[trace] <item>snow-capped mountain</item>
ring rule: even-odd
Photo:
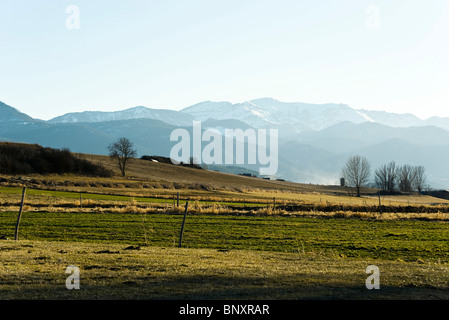
[[[373,111],[361,109],[360,110],[356,110],[358,113],[365,117],[368,122],[373,122],[393,127],[403,127],[420,126],[427,125],[427,123],[419,118],[413,115],[408,113],[406,114],[402,114],[392,113],[384,111]]]
[[[158,109],[153,109],[141,106],[139,106],[123,110],[110,112],[90,111],[70,113],[54,118],[48,121],[50,123],[67,123],[100,122],[121,120],[140,119],[150,119],[159,120],[173,125],[182,126],[191,125],[193,118],[191,115],[172,110]]]
[[[333,125],[343,121],[350,121],[356,123],[366,122],[366,118],[348,106],[339,104],[321,104],[291,103],[283,102],[270,98],[264,98],[233,104],[226,102],[203,102],[184,109],[181,111],[191,115],[198,120],[216,119],[220,120],[233,119],[237,119],[242,121],[255,128],[283,128],[286,132],[296,133],[308,130],[319,130]]]
[[[283,102],[270,98],[262,98],[234,104],[227,102],[203,102],[181,110],[182,112],[190,114],[197,120],[218,119],[218,120],[235,119],[242,121],[255,128],[275,128],[282,129],[281,135],[286,136],[291,135],[310,130],[321,130],[343,122],[350,122],[356,124],[371,122],[393,127],[405,127],[434,125],[445,129],[449,129],[449,119],[441,118],[432,118],[428,120],[422,120],[411,114],[398,114],[381,111],[373,111],[352,108],[347,105],[330,103],[326,104],[314,104],[295,102]]]
[[[207,101],[196,104],[178,111],[162,109],[154,109],[140,106],[119,111],[108,112],[90,111],[70,113],[51,119],[47,123],[80,123],[101,122],[119,120],[142,119],[141,118],[159,120],[175,126],[191,126],[193,120],[205,121],[210,120],[238,120],[254,128],[279,129],[280,137],[289,138],[299,133],[312,130],[319,131],[343,122],[350,122],[356,124],[372,122],[392,127],[401,128],[416,126],[435,126],[449,131],[449,118],[434,117],[426,120],[421,119],[411,114],[399,114],[383,111],[372,111],[364,109],[356,109],[344,104],[329,103],[325,104],[316,104],[296,102],[284,102],[271,98],[262,98],[234,104],[226,101],[219,102]]]
[[[281,123],[273,116],[273,111],[265,108],[261,108],[249,101],[242,103],[233,104],[229,102],[214,102],[206,101],[181,110],[183,112],[192,115],[197,120],[204,121],[210,119],[222,120],[237,119],[246,123],[251,126],[258,128],[261,128],[269,126],[278,125]]]

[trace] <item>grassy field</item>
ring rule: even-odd
[[[226,250],[161,247],[142,247],[135,249],[123,244],[114,244],[38,241],[20,241],[10,243],[0,242],[2,261],[0,268],[0,299],[7,299],[214,299],[252,300],[265,299],[269,300],[282,299],[288,300],[307,299],[449,299],[447,279],[448,266],[442,264],[347,258],[315,253],[290,253],[244,250]],[[365,286],[366,275],[365,268],[374,263],[380,268],[381,290],[367,290]],[[67,290],[65,286],[67,275],[65,271],[68,265],[80,266],[80,290]]]
[[[0,182],[0,235],[13,239],[23,185],[28,187],[19,232],[19,241],[0,240],[0,299],[273,299],[449,299],[449,201],[428,196],[414,195],[381,196],[382,208],[375,190],[365,189],[362,197],[351,196],[351,189],[334,186],[320,186],[259,179],[138,160],[133,160],[127,177],[99,178],[68,175],[34,175],[23,177],[2,176]],[[81,290],[66,290],[65,285],[67,265],[78,265],[82,275]],[[365,268],[370,265],[379,266],[381,273],[381,290],[367,290],[365,286]],[[183,204],[189,202],[182,248],[177,248],[183,215]],[[112,166],[108,157],[82,155],[94,162]],[[176,207],[174,196],[180,192],[180,207]]]
[[[369,221],[360,219],[268,217],[188,215],[181,249],[177,248],[182,219],[181,215],[134,214],[28,213],[22,217],[20,228],[20,241],[0,241],[0,255],[2,259],[0,298],[87,299],[109,298],[132,299],[140,298],[155,299],[416,299],[449,299],[449,225],[445,222],[417,221]],[[66,290],[64,269],[69,265],[76,265],[81,269],[83,289],[76,292]],[[365,267],[376,264],[382,272],[381,289],[374,294],[365,288]],[[1,213],[0,234],[13,235],[16,213]]]
[[[237,249],[264,251],[315,253],[323,252],[350,257],[390,260],[417,261],[426,261],[438,263],[449,263],[449,224],[445,222],[419,221],[393,221],[332,218],[323,219],[319,218],[237,216],[221,215],[188,215],[183,240],[184,247],[193,248],[207,248],[228,250]],[[153,214],[106,214],[84,213],[24,213],[20,226],[20,239],[43,241],[77,241],[97,243],[116,243],[170,247],[177,247],[182,219],[182,215]],[[17,213],[0,213],[0,234],[13,238],[15,225]]]

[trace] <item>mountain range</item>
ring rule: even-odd
[[[124,136],[133,141],[139,155],[154,155],[169,156],[171,147],[177,142],[170,142],[170,133],[177,128],[183,127],[190,131],[194,120],[202,121],[202,129],[215,128],[222,132],[226,129],[279,129],[279,169],[275,177],[297,182],[327,184],[338,184],[341,169],[349,156],[355,154],[366,156],[370,160],[373,170],[378,166],[393,160],[400,164],[423,165],[426,169],[428,183],[435,188],[449,188],[449,168],[445,165],[449,159],[449,118],[435,117],[423,120],[411,114],[398,114],[382,111],[373,111],[352,108],[343,104],[314,104],[295,102],[283,102],[270,98],[262,98],[238,103],[205,101],[191,106],[179,111],[149,108],[141,106],[113,112],[91,111],[68,113],[46,121],[35,119],[0,101],[0,140],[7,141],[33,143],[56,148],[69,148],[72,152],[103,154],[107,154],[107,146],[117,138]],[[255,165],[244,165],[248,169],[256,169]]]

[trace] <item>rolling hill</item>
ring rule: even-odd
[[[395,161],[399,164],[423,165],[426,169],[429,184],[436,188],[449,188],[449,173],[445,165],[449,160],[449,119],[436,117],[426,120],[422,120],[412,115],[354,109],[346,105],[338,104],[324,104],[288,103],[269,98],[264,98],[234,104],[227,102],[203,102],[178,111],[136,107],[114,112],[99,112],[93,111],[66,114],[47,121],[32,118],[5,103],[0,103],[0,136],[2,141],[33,143],[56,148],[67,148],[74,152],[104,155],[108,153],[107,146],[118,138],[124,136],[134,142],[139,157],[143,155],[157,155],[169,157],[171,148],[177,143],[170,140],[170,135],[176,128],[184,128],[192,135],[192,120],[202,121],[202,129],[213,128],[224,134],[224,129],[278,129],[279,135],[278,151],[279,149],[278,171],[275,177],[295,182],[329,184],[338,184],[342,166],[347,158],[355,153],[366,156],[371,160],[373,169],[384,162]],[[250,170],[258,170],[258,165],[239,165]],[[215,170],[222,170],[219,165]]]

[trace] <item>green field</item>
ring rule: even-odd
[[[99,178],[70,175],[58,175],[21,177],[5,176],[0,185],[0,237],[10,240],[0,240],[0,299],[449,299],[449,221],[448,200],[415,194],[404,194],[378,197],[376,190],[366,189],[361,197],[352,196],[350,190],[337,186],[320,186],[259,179],[136,160],[130,166],[130,177]],[[81,268],[82,290],[67,290],[65,268],[71,264]],[[381,271],[381,290],[369,290],[365,287],[366,267],[375,264]],[[27,187],[18,241],[13,240],[23,186]],[[181,249],[178,244],[186,200],[189,204]],[[91,156],[93,160],[111,166],[109,157]],[[180,207],[175,206],[175,195],[180,192]]]
[[[428,221],[385,221],[333,218],[281,217],[234,216],[218,215],[188,215],[183,238],[183,245],[188,248],[237,249],[284,252],[322,252],[333,253],[348,257],[355,257],[386,260],[427,261],[449,263],[449,226],[448,222]],[[114,243],[171,247],[177,247],[182,220],[182,215],[155,214],[109,214],[87,213],[32,213],[23,213],[20,228],[20,240],[73,241],[104,243]],[[0,213],[0,234],[13,238],[15,225],[17,213]]]
[[[183,215],[161,214],[42,213],[30,212],[23,214],[19,231],[19,241],[0,241],[0,299],[409,299],[449,299],[449,226],[447,222],[429,221],[384,221],[336,218],[273,217],[214,215],[188,215],[181,249],[177,247]],[[66,290],[65,285],[65,268],[70,265],[80,266],[82,278],[82,290]],[[381,269],[381,290],[370,291],[365,288],[366,267],[374,264]],[[0,216],[0,234],[13,238],[17,212],[2,212]]]

